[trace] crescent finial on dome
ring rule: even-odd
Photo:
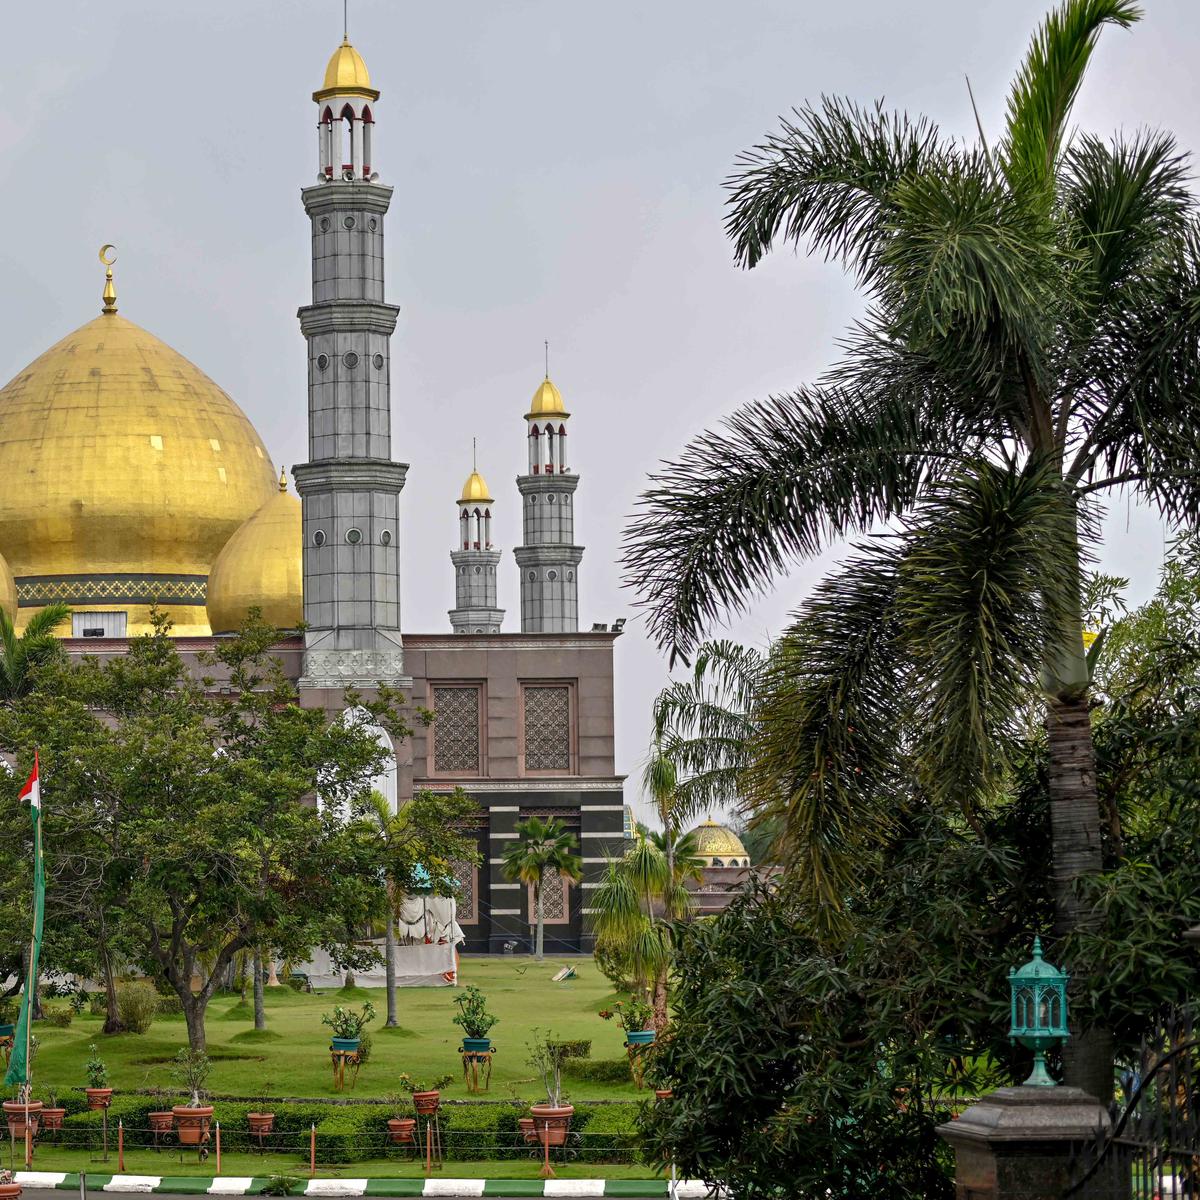
[[[114,252],[116,248],[111,244],[105,244],[99,250],[99,261],[106,267],[106,280],[102,295],[103,302],[102,313],[117,313],[116,294],[112,266],[116,260],[116,256]]]

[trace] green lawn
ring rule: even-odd
[[[404,1070],[417,1077],[451,1074],[454,1082],[446,1089],[447,1100],[466,1098],[458,1050],[461,1030],[453,1024],[455,988],[400,989],[398,1029],[382,1028],[387,1003],[383,990],[325,991],[310,996],[275,987],[267,990],[267,1032],[254,1032],[252,1011],[230,995],[215,998],[209,1005],[207,1023],[208,1051],[214,1065],[209,1087],[216,1096],[254,1098],[262,1091],[276,1099],[334,1097],[328,1048],[329,1028],[321,1025],[321,1015],[339,1002],[358,1005],[370,997],[380,1014],[371,1026],[373,1053],[347,1098],[378,1099],[397,1089],[397,1075]],[[615,998],[610,984],[589,959],[571,959],[579,978],[556,985],[549,980],[566,961],[505,957],[462,959],[460,980],[481,986],[499,1020],[491,1034],[496,1048],[490,1091],[480,1098],[510,1099],[514,1091],[524,1099],[536,1099],[538,1089],[526,1064],[526,1045],[537,1027],[563,1039],[592,1039],[592,1060],[623,1059],[622,1030],[595,1014]],[[95,1041],[117,1091],[171,1086],[168,1064],[187,1037],[182,1017],[158,1018],[147,1034],[103,1036],[100,1018],[83,1015],[64,1030],[39,1022],[35,1030],[42,1044],[35,1066],[35,1093],[82,1087],[89,1044]],[[639,1094],[632,1084],[568,1079],[567,1089],[572,1100],[635,1099]]]

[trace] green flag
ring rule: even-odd
[[[30,1049],[32,1006],[37,984],[44,918],[44,896],[45,886],[42,844],[41,809],[38,756],[35,750],[35,765],[19,797],[30,803],[34,834],[34,875],[32,931],[30,945],[28,971],[25,979],[20,1014],[14,1036],[14,1043],[4,1081],[6,1085],[30,1083]]]

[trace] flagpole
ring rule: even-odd
[[[39,752],[35,747],[35,776],[38,780],[38,802],[34,822],[35,845],[34,865],[35,877],[32,897],[31,914],[30,972],[28,1004],[26,1017],[25,1060],[25,1164],[27,1171],[32,1165],[32,1138],[29,1113],[32,1090],[31,1030],[33,1017],[33,1006],[36,1001],[38,965],[36,951],[38,937],[37,920],[38,902],[36,876],[42,861],[42,855]]]

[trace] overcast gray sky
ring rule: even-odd
[[[1007,84],[1049,0],[604,0],[469,0],[420,4],[399,0],[350,0],[350,33],[379,88],[374,164],[395,190],[387,228],[388,298],[403,308],[393,347],[393,455],[412,464],[403,500],[405,628],[448,631],[456,495],[470,467],[470,436],[480,438],[480,466],[497,496],[497,542],[509,551],[520,527],[514,480],[525,459],[523,411],[541,375],[543,338],[551,339],[551,370],[572,412],[573,462],[580,473],[581,625],[633,613],[616,567],[621,529],[649,470],[739,403],[810,380],[836,355],[836,338],[861,307],[838,267],[781,252],[751,273],[735,269],[722,231],[722,183],[737,153],[776,127],[779,113],[828,92],[928,113],[952,133],[974,135],[964,75],[969,74],[987,131],[1000,129]],[[98,311],[102,279],[96,249],[115,242],[120,309],[196,362],[241,403],[279,464],[305,460],[305,353],[294,311],[309,298],[309,234],[298,191],[316,177],[313,92],[342,33],[340,0],[58,0],[5,5],[0,149],[7,175],[0,263],[5,318],[0,336],[0,380]],[[1079,125],[1099,131],[1165,125],[1191,150],[1200,136],[1200,5],[1193,0],[1146,0],[1147,18],[1131,33],[1106,31],[1078,111]],[[666,679],[662,661],[633,619],[617,650],[617,758],[636,803],[651,698]],[[1156,520],[1122,503],[1111,516],[1106,566],[1134,577],[1138,599],[1150,590],[1164,540]],[[763,644],[827,564],[804,564],[732,628],[736,637]],[[509,554],[500,587],[508,629],[518,629],[517,576]]]

